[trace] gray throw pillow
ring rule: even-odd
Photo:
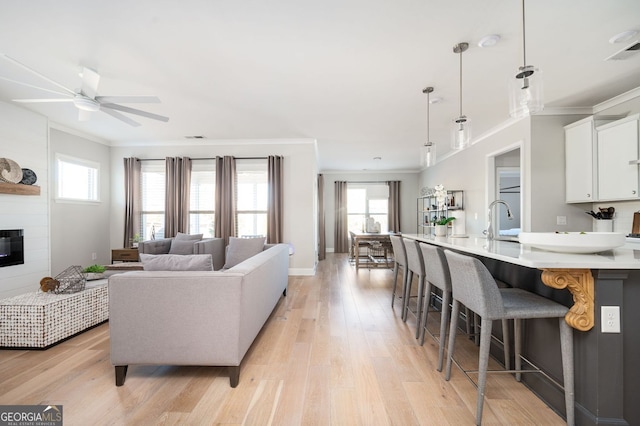
[[[202,240],[203,234],[183,234],[185,233],[178,232],[176,236],[175,235],[174,240],[179,241],[198,241]]]
[[[171,246],[169,252],[169,254],[187,255],[194,254],[194,243],[197,241],[189,240],[184,241],[180,240],[174,239],[171,242]]]
[[[208,254],[175,255],[171,254],[157,255],[145,254],[143,253],[139,255],[145,271],[213,271],[213,265],[212,256]]]
[[[228,269],[259,253],[263,250],[266,238],[240,238],[230,237],[227,251],[225,264],[223,269]]]

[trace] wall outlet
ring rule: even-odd
[[[620,333],[620,306],[601,306],[601,333]]]
[[[92,252],[91,257],[92,260],[96,260],[97,258],[97,253],[93,253]]]
[[[557,225],[567,225],[567,217],[565,216],[557,216]]]

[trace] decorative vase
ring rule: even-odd
[[[446,225],[435,225],[435,236],[446,236],[447,234],[447,230],[448,226]]]

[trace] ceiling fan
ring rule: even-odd
[[[64,97],[60,98],[26,99],[14,99],[15,102],[28,103],[72,102],[79,112],[79,121],[85,121],[89,120],[92,112],[101,111],[132,126],[139,126],[141,124],[120,112],[124,112],[160,121],[167,122],[170,118],[122,105],[118,103],[160,103],[159,97],[151,96],[97,96],[97,90],[100,79],[100,75],[90,68],[84,67],[82,73],[82,84],[80,90],[74,91],[49,78],[14,59],[0,52],[0,57],[52,84],[63,91],[48,89],[0,76],[0,79],[21,85],[56,94]]]

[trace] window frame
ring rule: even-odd
[[[55,193],[54,198],[56,202],[61,203],[86,204],[97,204],[101,203],[101,172],[100,163],[95,161],[90,160],[56,152],[54,158]],[[74,198],[61,195],[61,191],[63,183],[61,172],[61,162],[94,170],[93,188],[87,188],[88,192],[95,192],[95,198]]]

